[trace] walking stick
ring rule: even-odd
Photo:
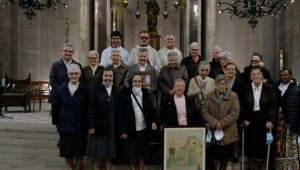
[[[268,150],[267,157],[266,170],[268,170],[269,164],[270,148],[271,143],[269,144],[268,145]],[[270,128],[269,133],[272,133],[272,129],[271,130]]]
[[[244,126],[242,126],[242,170],[244,170]]]

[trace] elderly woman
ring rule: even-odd
[[[204,60],[199,54],[199,44],[196,42],[194,42],[190,44],[190,54],[189,56],[184,58],[181,63],[183,65],[187,68],[189,80],[193,78],[197,75],[198,75],[197,68],[200,62]]]
[[[58,131],[60,135],[60,156],[65,158],[68,170],[73,170],[74,159],[75,157],[75,163],[76,169],[81,169],[83,158],[85,154],[86,148],[86,137],[87,133],[86,122],[86,110],[87,100],[89,93],[89,88],[83,83],[79,82],[79,78],[81,75],[81,71],[80,67],[76,64],[70,64],[68,67],[68,76],[70,80],[62,84],[58,88],[57,93],[57,98],[56,103],[59,109]]]
[[[151,130],[156,130],[157,128],[156,124],[157,120],[154,108],[153,103],[147,89],[142,88],[142,79],[138,74],[132,77],[130,84],[133,85],[123,93],[120,103],[119,128],[120,138],[124,139],[124,149],[125,157],[130,159],[131,170],[136,170],[136,160],[138,157],[139,166],[139,170],[143,170],[144,162],[144,158],[150,157],[150,148],[149,134]]]
[[[221,67],[219,67],[213,70],[214,77],[215,77],[219,74],[226,74],[225,68],[228,63],[231,62],[231,56],[229,52],[225,51],[223,52],[221,52],[219,56],[219,60],[221,65]],[[239,77],[240,73],[239,69],[237,67],[236,72],[236,77]]]
[[[88,85],[88,87],[92,88],[92,87],[96,85],[100,85],[102,82],[102,75],[104,68],[98,64],[99,62],[99,54],[98,52],[93,50],[88,53],[88,58],[90,65],[83,68],[83,79],[84,83]]]
[[[204,124],[204,122],[201,118],[200,114],[197,111],[195,104],[191,98],[184,94],[185,88],[185,81],[182,79],[175,79],[173,87],[174,93],[174,95],[170,96],[163,102],[162,107],[160,114],[161,129],[162,129],[164,125],[174,125],[178,126],[187,125],[197,125]]]
[[[178,62],[178,54],[175,52],[172,51],[167,54],[168,61],[168,65],[162,68],[158,78],[158,84],[163,96],[163,101],[169,96],[173,96],[174,92],[173,88],[174,86],[173,84],[175,79],[181,78],[182,79],[185,81],[185,87],[187,87],[189,81],[186,67],[184,65],[180,65]]]
[[[231,62],[230,62],[225,66],[226,80],[227,84],[227,88],[233,92],[235,92],[238,96],[239,101],[243,100],[242,99],[243,92],[243,88],[245,85],[245,83],[238,78],[236,76],[237,69],[237,65],[235,63]],[[232,161],[234,163],[238,163],[239,161],[238,155],[239,141],[237,141],[235,145],[235,149]],[[238,119],[237,124],[238,131],[240,132],[241,128],[241,123],[242,123],[240,119]]]
[[[219,158],[221,159],[220,166],[220,170],[226,170],[229,156],[230,157],[233,155],[235,142],[238,140],[237,126],[236,121],[239,115],[239,101],[237,95],[233,92],[227,89],[226,81],[226,77],[223,75],[217,75],[215,79],[215,83],[216,89],[213,91],[207,94],[205,102],[202,108],[202,113],[203,118],[207,123],[207,128],[211,128],[212,135],[211,142],[209,146],[207,146],[207,157],[209,170],[215,170],[215,166],[214,159]]]
[[[266,140],[266,136],[267,128],[272,130],[275,119],[276,107],[277,103],[276,98],[276,94],[272,86],[268,84],[262,83],[263,77],[263,73],[261,67],[255,67],[251,69],[250,77],[253,83],[245,85],[243,92],[243,98],[241,102],[242,109],[241,118],[243,122],[243,126],[245,127],[245,154],[248,158],[249,169],[254,170],[254,159],[262,159],[261,169],[265,170],[266,166],[267,150]]]
[[[199,63],[198,70],[199,75],[198,75],[191,79],[189,86],[187,95],[193,99],[196,105],[196,107],[200,114],[201,110],[201,107],[203,103],[205,100],[206,94],[207,94],[215,90],[215,84],[213,79],[209,77],[208,77],[210,70],[210,64],[206,61],[202,61]]]
[[[104,160],[106,170],[109,170],[111,165],[111,158],[116,158],[116,146],[117,125],[118,118],[119,96],[120,96],[118,88],[113,85],[113,79],[114,77],[113,70],[109,69],[105,69],[103,72],[103,83],[93,87],[90,93],[87,106],[87,112],[88,116],[87,120],[88,122],[89,136],[89,140],[87,148],[87,157],[94,159],[94,170],[100,170],[100,165],[103,158]]]
[[[269,71],[265,66],[264,68],[264,63],[262,61],[262,55],[259,53],[254,53],[251,58],[250,63],[250,65],[244,68],[245,77],[244,80],[246,84],[251,83],[252,81],[250,77],[251,76],[250,73],[252,68],[254,67],[258,67],[258,66],[262,68],[263,75],[263,79],[262,81],[263,83],[267,83],[271,85],[273,85],[273,81],[271,77],[271,75]]]

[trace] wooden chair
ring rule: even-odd
[[[38,81],[38,86],[39,88],[34,90],[33,97],[32,95],[33,105],[33,112],[35,109],[35,100],[39,100],[39,111],[41,111],[41,100],[44,99],[48,99],[50,95],[51,89],[51,87],[49,81]]]
[[[1,101],[2,103],[0,107],[5,107],[6,112],[7,111],[7,107],[16,106],[22,106],[24,109],[26,114],[27,112],[27,105],[29,109],[30,112],[30,73],[28,77],[22,80],[16,80],[9,77],[8,77],[6,73],[5,78],[5,91],[0,97],[1,97]]]

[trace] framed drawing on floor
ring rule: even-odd
[[[171,127],[165,126],[163,132],[163,164],[162,169],[165,170],[205,170],[206,140],[206,128],[203,126],[185,126]]]
[[[137,75],[141,76],[143,83],[142,83],[143,85],[141,86],[145,87],[148,86],[152,88],[153,86],[153,72],[151,71],[131,71],[130,73],[130,77],[134,76],[132,75]]]

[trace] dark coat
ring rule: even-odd
[[[86,111],[87,101],[90,89],[83,83],[80,83],[72,98],[68,86],[68,82],[65,82],[58,87],[57,92],[57,96],[55,104],[59,109],[58,132],[63,133],[71,134],[75,134],[85,132],[87,132],[86,123]]]
[[[127,134],[128,139],[135,139],[136,128],[135,117],[131,96],[132,88],[129,88],[124,91],[122,95],[120,100],[119,119],[119,133],[120,135]],[[156,115],[153,103],[149,93],[147,89],[142,88],[143,106],[143,112],[147,128],[149,132],[151,131],[152,127],[152,123],[156,123],[157,126],[157,115]]]
[[[122,61],[121,60],[121,65],[115,70],[114,71],[114,85],[120,89],[123,89],[124,85],[124,81],[128,68],[128,66]],[[114,69],[114,65],[113,63],[109,65],[108,64],[107,68]]]
[[[250,65],[250,66],[245,67],[244,70],[244,82],[247,84],[252,82],[252,80],[250,78],[251,69],[253,68],[251,64]],[[273,85],[273,81],[271,75],[269,71],[266,67],[262,67],[263,76],[264,77],[262,78],[267,80],[267,84]]]
[[[178,117],[175,103],[174,99],[174,95],[170,96],[167,97],[167,98],[161,106],[160,117],[160,121],[161,125],[179,125],[178,121]],[[187,125],[204,125],[205,123],[200,114],[197,110],[195,104],[193,100],[186,95],[185,96],[186,105],[187,117]]]
[[[275,91],[277,96],[278,106],[276,114],[277,112],[278,114],[278,108],[283,104],[285,105],[285,109],[282,111],[286,113],[287,117],[287,121],[290,126],[290,129],[291,133],[298,133],[300,130],[300,88],[298,84],[296,84],[296,80],[295,79],[289,84],[288,88],[285,93],[287,95],[285,101],[283,99],[283,101],[281,99],[281,92],[278,87],[279,86],[281,82],[279,81],[278,80],[275,84]],[[281,101],[282,101],[286,103],[281,103]],[[282,109],[284,108],[282,107],[281,107]],[[275,117],[278,118],[278,116]]]
[[[114,86],[112,86],[111,96],[109,98],[106,88],[103,84],[99,84],[101,85],[95,86],[93,87],[89,95],[87,106],[87,125],[88,129],[95,129],[95,135],[105,136],[110,133],[109,124],[109,119],[110,109],[113,109],[109,107],[111,101],[113,101],[114,109],[113,107],[115,119],[115,126],[117,126],[119,106],[119,101],[120,93],[118,88]],[[111,100],[111,97],[113,97],[113,100]]]
[[[274,126],[275,124],[275,117],[276,109],[277,105],[276,94],[273,87],[271,85],[263,83],[262,86],[260,101],[260,111],[265,114],[260,116],[265,120],[265,122],[269,121],[273,123]],[[251,124],[252,116],[253,118],[254,100],[252,85],[250,84],[246,84],[243,91],[243,99],[239,102],[241,102],[242,112],[241,117],[243,121],[248,120]]]
[[[199,54],[198,57],[199,55],[199,59],[197,63],[195,63],[190,54],[189,56],[184,58],[181,63],[181,65],[184,65],[187,69],[189,80],[193,78],[197,75],[198,75],[198,67],[200,62],[204,60]]]
[[[189,80],[186,67],[184,65],[180,65],[179,63],[174,67],[176,68],[172,68],[168,65],[162,68],[158,78],[158,85],[161,92],[165,97],[169,96],[169,90],[170,92],[173,88],[174,80],[180,78],[184,80],[185,82],[186,88],[186,90],[189,84]]]
[[[57,90],[59,86],[63,83],[67,81],[69,81],[67,70],[67,68],[62,57],[62,59],[52,64],[51,70],[49,75],[49,79],[50,83],[52,89],[49,98],[48,103],[55,104],[55,94],[57,94]],[[81,70],[82,68],[83,67],[79,63],[72,59],[72,64],[78,64],[80,68]],[[81,75],[80,80],[82,80],[82,76]]]
[[[101,84],[103,80],[102,79],[103,70],[105,69],[104,67],[100,66],[98,66],[93,76],[93,71],[91,67],[89,66],[85,66],[87,67],[84,67],[82,71],[83,75],[83,80],[85,84],[87,84],[88,87],[92,88],[93,86],[97,86]]]
[[[236,76],[236,78],[232,87],[231,90],[232,91],[236,93],[240,102],[242,99],[243,93],[243,89],[245,85],[245,83],[238,78]]]
[[[222,66],[217,68],[213,70],[212,69],[214,79],[218,74],[224,74],[225,76],[225,73],[223,71],[223,67]],[[240,76],[240,72],[238,68],[237,68],[235,77],[236,76],[238,79]]]
[[[215,62],[213,58],[211,62],[209,62],[210,66],[210,69],[211,67],[208,77],[209,75],[209,77],[214,79],[215,78],[213,70],[215,70],[217,68],[221,67],[220,61],[216,62],[216,60]]]

